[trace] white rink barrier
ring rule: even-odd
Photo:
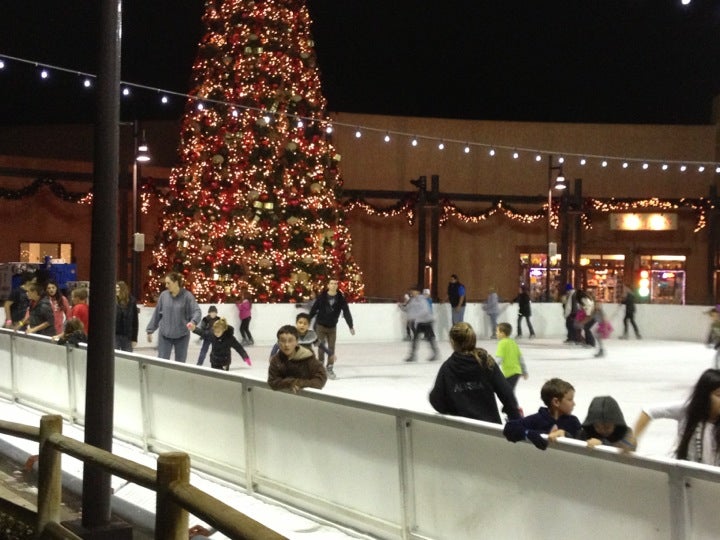
[[[115,351],[116,374],[114,436],[153,452],[179,450],[190,454],[194,468],[246,488],[247,492],[268,496],[353,529],[386,539],[566,538],[594,537],[669,540],[716,538],[720,527],[720,469],[681,461],[620,454],[613,449],[590,449],[574,441],[561,442],[543,453],[527,443],[511,444],[504,439],[498,425],[365,403],[307,390],[298,395],[271,391],[265,382],[224,372]],[[67,349],[39,336],[27,336],[0,329],[0,396],[19,404],[62,415],[69,421],[84,424],[86,349]]]
[[[638,304],[635,319],[644,338],[655,339],[704,342],[710,322],[706,312],[710,307],[695,305],[691,306]],[[402,340],[405,334],[405,323],[402,310],[394,303],[370,303],[366,304],[350,304],[356,335],[352,336],[344,319],[340,318],[337,328],[338,342],[389,342]],[[301,311],[292,304],[253,304],[250,329],[254,339],[258,344],[272,344],[276,339],[276,333],[279,327],[286,324],[294,324],[296,315]],[[566,334],[562,305],[558,303],[532,303],[532,322],[538,337],[564,338]],[[464,320],[472,325],[479,337],[490,336],[489,319],[483,311],[481,303],[469,303],[466,307]],[[435,318],[435,332],[439,339],[446,340],[451,325],[449,303],[436,303],[433,307]],[[604,304],[604,310],[614,329],[613,338],[622,335],[625,306],[616,304]],[[219,316],[225,317],[239,335],[239,318],[235,304],[217,304]],[[510,322],[516,332],[518,305],[502,303],[498,322]],[[141,307],[139,345],[145,342],[144,332],[154,308]],[[203,316],[207,315],[208,303],[201,306]],[[523,320],[523,333],[527,336],[527,328]],[[630,334],[634,339],[634,333],[630,327]]]

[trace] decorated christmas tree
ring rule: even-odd
[[[303,0],[207,0],[203,21],[207,30],[200,42],[198,56],[193,68],[193,83],[182,124],[178,166],[173,169],[150,274],[149,295],[161,291],[163,275],[172,269],[184,273],[187,286],[201,302],[221,302],[235,298],[244,287],[260,302],[301,301],[320,289],[331,276],[340,281],[340,287],[351,302],[363,299],[362,276],[352,256],[352,241],[337,197],[341,179],[338,166],[340,159],[331,142],[332,127],[326,109],[310,30],[311,20]]]

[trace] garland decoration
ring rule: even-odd
[[[690,209],[695,213],[696,223],[693,232],[697,233],[707,226],[707,213],[716,208],[711,199],[705,198],[692,199],[688,198],[670,199],[649,198],[645,199],[606,199],[584,198],[582,205],[581,219],[585,230],[592,229],[592,214],[595,212],[603,214],[614,212],[671,211]],[[498,212],[505,217],[524,224],[531,224],[547,217],[547,202],[535,210],[520,211],[512,206],[506,204],[500,199],[483,210],[469,212],[462,210],[448,199],[443,199],[438,203],[441,210],[439,225],[444,226],[452,218],[467,224],[479,224]],[[43,187],[47,187],[53,195],[65,202],[92,205],[92,190],[84,191],[70,191],[60,182],[51,178],[38,178],[27,185],[18,189],[0,188],[0,199],[19,200],[36,195]],[[394,204],[383,207],[371,204],[366,199],[354,197],[341,202],[346,212],[359,210],[371,216],[387,218],[405,215],[409,226],[414,224],[416,216],[417,193],[410,193]],[[142,214],[148,214],[153,196],[162,207],[172,203],[172,194],[165,180],[144,177],[139,188]],[[553,200],[551,212],[551,226],[556,230],[559,225],[559,201]]]
[[[35,196],[42,187],[48,187],[52,194],[64,201],[82,204],[90,204],[92,200],[92,191],[82,192],[73,192],[68,190],[60,183],[54,179],[44,178],[38,178],[28,185],[19,189],[15,190],[4,188],[0,188],[0,198],[10,200],[20,200],[29,197]]]

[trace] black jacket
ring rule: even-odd
[[[138,310],[134,297],[130,296],[128,303],[125,306],[121,306],[118,302],[116,305],[116,327],[115,334],[121,336],[127,337],[130,341],[137,342],[138,330]]]
[[[313,305],[309,314],[310,318],[316,317],[316,324],[331,328],[336,327],[341,313],[342,313],[350,329],[354,329],[353,321],[348,304],[343,294],[338,290],[335,296],[330,296],[326,290],[318,296]]]
[[[526,292],[522,292],[517,295],[513,301],[518,303],[519,310],[519,314],[527,317],[531,316],[531,302],[529,294]]]
[[[211,351],[210,356],[211,366],[225,366],[230,364],[231,360],[231,349],[235,349],[243,359],[250,358],[248,354],[234,336],[234,330],[232,326],[228,326],[226,330],[222,335],[218,337],[214,333],[210,332],[208,337],[211,343]]]
[[[511,419],[520,418],[517,402],[512,390],[497,363],[490,368],[482,366],[474,356],[455,352],[440,367],[434,386],[429,395],[429,400],[434,409],[443,414],[461,416],[500,424],[501,420],[495,398],[496,394],[504,406],[504,410]]]

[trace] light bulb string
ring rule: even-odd
[[[716,173],[720,173],[720,162],[708,161],[648,158],[568,152],[563,150],[536,148],[504,144],[499,144],[425,135],[369,126],[360,126],[356,123],[348,123],[331,119],[330,117],[316,118],[289,113],[280,113],[257,107],[155,87],[145,84],[126,81],[120,81],[120,86],[143,90],[169,96],[183,98],[201,104],[214,104],[257,113],[261,115],[274,117],[280,114],[293,121],[320,122],[328,128],[341,127],[353,129],[357,133],[367,132],[382,134],[386,140],[391,136],[410,139],[415,146],[419,141],[429,141],[444,144],[455,144],[468,148],[473,147],[495,151],[499,150],[534,154],[546,157],[551,155],[588,160],[600,160],[648,165],[675,165],[683,167],[714,167]],[[95,74],[0,53],[0,59],[3,59],[92,79],[98,79]]]

